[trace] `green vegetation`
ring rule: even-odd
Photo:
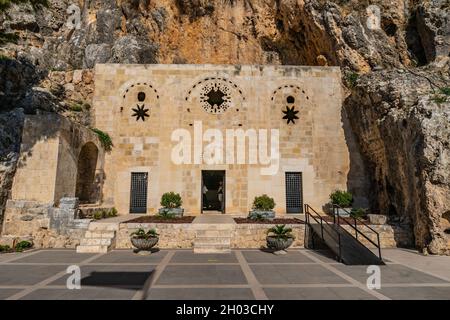
[[[136,231],[132,233],[131,232],[131,237],[139,239],[143,239],[147,240],[151,238],[155,238],[159,236],[155,229],[151,229],[146,232],[144,229],[141,228]]]
[[[0,252],[9,252],[11,251],[11,247],[8,245],[0,245]]]
[[[100,209],[94,212],[92,216],[93,219],[98,220],[107,218],[116,217],[117,215],[117,209],[113,207],[114,208],[106,209]]]
[[[167,192],[162,195],[160,204],[165,208],[177,208],[181,207],[182,203],[182,201],[181,197],[178,193],[172,192]]]
[[[346,207],[350,207],[353,201],[353,198],[351,193],[346,191],[338,190],[337,190],[330,194],[330,199],[332,204],[337,205],[344,208]]]
[[[176,217],[175,213],[171,212],[170,209],[171,208],[164,208],[160,210],[157,216],[162,219],[175,219]]]
[[[273,210],[274,206],[275,208],[275,203],[273,198],[270,197],[265,194],[261,195],[263,196],[256,196],[253,202],[253,209],[257,210],[266,211]]]
[[[352,88],[356,86],[357,81],[359,78],[359,74],[355,72],[351,72],[346,74],[346,81],[350,88]]]
[[[350,213],[351,216],[357,218],[366,218],[367,214],[367,209],[362,208],[358,208],[356,209],[352,209]]]
[[[3,45],[7,43],[17,43],[19,36],[13,33],[8,33],[0,32],[0,45]]]
[[[284,225],[277,225],[273,227],[269,229],[268,228],[267,234],[272,237],[274,237],[278,239],[293,239],[295,238],[292,233],[292,228],[286,228],[286,226]]]
[[[450,87],[443,87],[439,89],[440,93],[447,96],[450,96]]]
[[[79,112],[83,111],[83,109],[82,105],[81,105],[78,103],[74,103],[70,105],[70,110],[75,112]]]
[[[96,133],[105,151],[110,152],[112,149],[113,145],[111,137],[106,133],[96,128],[92,128],[91,130],[95,133]]]
[[[29,241],[24,240],[19,242],[15,245],[15,251],[17,252],[21,252],[32,247],[34,245]]]
[[[438,104],[441,104],[447,102],[447,96],[437,94],[435,95],[430,99],[433,101]]]

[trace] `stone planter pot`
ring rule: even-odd
[[[275,212],[272,210],[267,211],[259,210],[251,210],[249,213],[248,218],[251,219],[258,219],[256,218],[261,217],[264,219],[266,219],[271,220],[275,218]]]
[[[184,208],[161,208],[158,210],[159,214],[172,214],[178,217],[179,217],[183,216],[184,212]]]
[[[139,250],[151,251],[149,250],[154,247],[158,242],[159,238],[157,237],[152,237],[148,239],[136,238],[132,237],[131,240],[131,242],[135,248],[136,247]]]
[[[387,216],[379,214],[370,214],[366,215],[368,216],[370,224],[381,225],[386,224],[387,220]]]
[[[293,243],[294,239],[292,238],[283,239],[272,236],[267,236],[266,239],[267,243],[267,247],[275,251],[279,251],[284,250],[290,247]]]

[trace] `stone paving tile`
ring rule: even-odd
[[[13,258],[19,254],[17,253],[0,253],[0,263]]]
[[[276,255],[270,252],[264,251],[241,251],[248,263],[281,263],[313,263],[314,261],[310,259],[303,254],[299,251],[289,251],[288,254],[282,255]]]
[[[424,287],[395,287],[383,288],[379,291],[384,295],[395,300],[450,300],[450,287]]]
[[[347,284],[348,282],[330,271],[319,265],[293,265],[274,264],[270,265],[249,265],[258,280],[261,284]]]
[[[131,263],[147,263],[156,264],[160,262],[164,257],[167,253],[167,251],[162,251],[154,252],[149,255],[141,255],[134,253],[132,249],[128,250],[115,250],[108,253],[90,262],[90,264],[101,263]]]
[[[19,289],[0,289],[0,300],[3,300],[23,290]]]
[[[61,289],[39,289],[30,293],[22,298],[21,300],[107,300],[130,300],[135,294],[138,290],[119,288],[114,288],[92,287],[90,288],[77,290]]]
[[[61,263],[74,264],[79,263],[95,255],[96,254],[81,253],[77,253],[73,250],[62,251],[58,250],[58,251],[49,250],[47,251],[41,251],[35,254],[18,259],[13,261],[13,263],[46,263],[50,264],[55,263]]]
[[[81,267],[81,273],[82,277],[81,282],[81,286],[100,286],[106,288],[112,286],[142,287],[154,270],[155,266],[150,265],[146,266],[132,265],[104,265],[100,266],[92,265],[86,265]],[[71,275],[66,275],[48,284],[51,285],[65,285],[67,278]]]
[[[197,284],[199,285],[204,284],[247,284],[246,279],[239,265],[186,265],[180,266],[172,265],[168,265],[162,273],[156,284],[169,284],[174,285]]]
[[[271,300],[372,300],[377,298],[358,288],[344,287],[327,287],[325,288],[263,288],[267,296]]]
[[[337,263],[337,259],[336,261],[335,256],[331,251],[325,250],[322,250],[318,251],[308,251],[308,253],[312,255],[316,258],[325,263]]]
[[[177,251],[172,258],[169,263],[238,263],[235,253],[233,252],[230,254],[195,254],[190,250],[188,251]]]
[[[150,290],[146,300],[253,300],[254,297],[251,289],[241,288],[172,288],[155,288]]]
[[[381,270],[381,283],[445,283],[446,281],[418,271],[412,269],[402,265],[390,264],[391,265],[380,266]],[[367,266],[349,266],[338,264],[340,265],[334,265],[337,269],[350,276],[359,282],[366,283],[368,275],[367,272]]]
[[[6,264],[4,265],[0,265],[0,285],[4,286],[13,285],[33,285],[46,279],[61,271],[65,270],[67,268],[64,266],[52,265],[10,265]]]

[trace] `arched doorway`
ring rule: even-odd
[[[81,150],[78,158],[77,171],[76,195],[81,203],[93,203],[97,201],[97,195],[95,181],[95,177],[98,155],[98,149],[96,145],[92,142],[88,142],[83,146]]]

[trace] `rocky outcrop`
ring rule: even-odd
[[[416,70],[412,72],[405,70],[374,72],[359,79],[351,95],[346,102],[347,113],[351,115],[350,121],[368,166],[374,192],[372,200],[373,207],[395,219],[399,217],[413,221],[416,245],[421,248],[427,248],[429,252],[436,254],[448,253],[446,229],[450,226],[445,217],[450,209],[450,143],[450,98],[439,90],[449,83],[448,65],[442,69],[432,68]]]

